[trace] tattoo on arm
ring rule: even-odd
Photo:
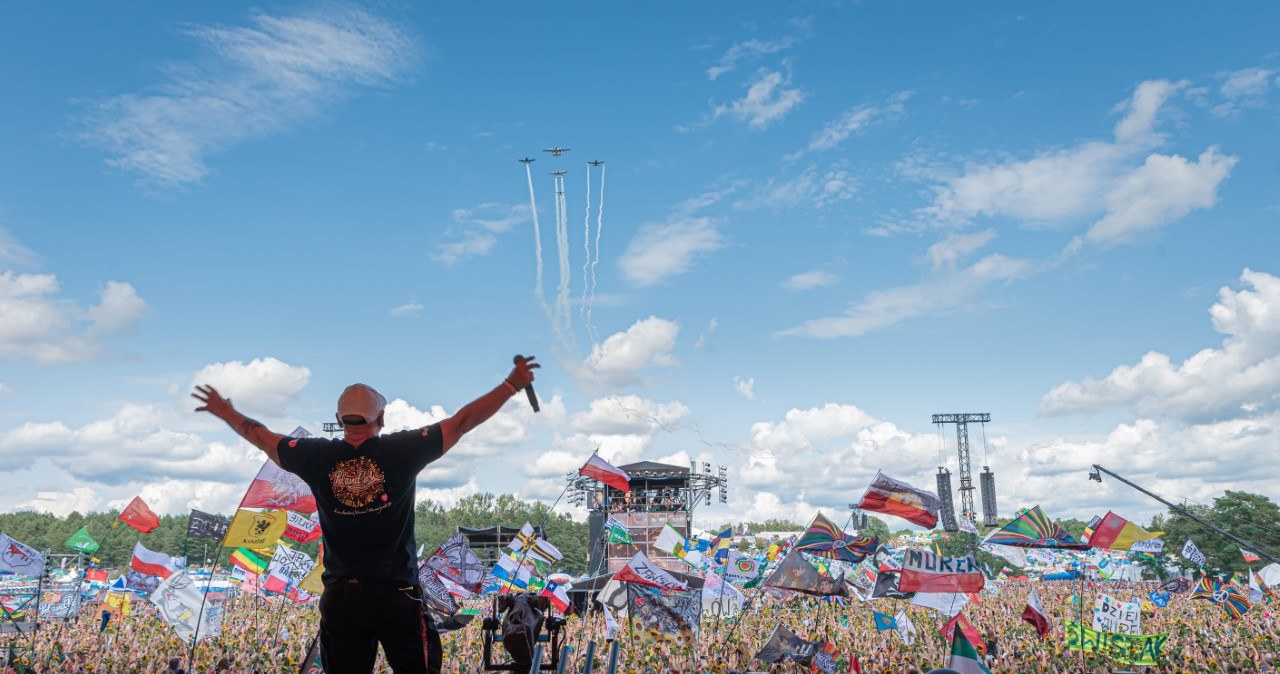
[[[246,418],[237,426],[237,432],[243,437],[249,440],[251,433],[258,429],[265,429],[265,426],[256,420],[250,418]]]

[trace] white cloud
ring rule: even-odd
[[[41,259],[35,252],[24,246],[19,242],[4,228],[0,226],[0,266],[27,268],[34,267],[40,263]]]
[[[709,217],[676,217],[663,224],[654,223],[643,226],[629,244],[618,264],[624,278],[634,286],[642,287],[657,284],[688,271],[696,259],[724,247],[724,238],[719,229],[719,221]]]
[[[988,229],[983,231],[965,235],[957,234],[951,234],[941,241],[932,245],[928,250],[926,256],[934,270],[947,269],[955,269],[958,263],[985,246],[996,237],[995,229]]]
[[[456,487],[442,489],[417,487],[416,498],[419,503],[429,500],[450,509],[464,498],[480,493],[481,489],[473,477],[466,484]]]
[[[801,40],[795,36],[789,36],[776,40],[769,40],[751,39],[733,44],[721,57],[717,64],[707,70],[708,79],[715,80],[720,76],[735,69],[739,62],[783,51],[797,44]]]
[[[743,98],[714,107],[712,113],[713,118],[727,117],[746,122],[752,130],[763,130],[783,119],[805,99],[805,93],[797,88],[789,88],[791,76],[775,71],[761,70]]]
[[[390,310],[389,314],[393,317],[400,317],[413,316],[422,312],[424,305],[415,301],[410,302],[396,307]]]
[[[836,165],[822,172],[815,166],[811,165],[798,175],[788,180],[770,179],[756,189],[750,197],[735,202],[735,208],[744,209],[767,208],[778,210],[806,206],[820,209],[847,201],[855,195],[858,189],[858,182],[847,169]]]
[[[696,341],[694,345],[695,348],[700,349],[704,348],[708,343],[710,338],[715,332],[718,326],[718,319],[714,317],[709,320],[707,328],[699,337]]]
[[[139,183],[168,189],[201,181],[209,172],[207,158],[248,140],[288,132],[363,88],[386,86],[397,80],[418,52],[413,40],[399,26],[354,7],[328,4],[322,10],[282,17],[256,12],[246,26],[194,26],[184,32],[204,47],[198,60],[168,66],[166,80],[151,93],[117,95],[95,104],[85,119],[80,139],[111,154],[108,164],[139,176]]]
[[[1091,241],[1112,244],[1134,239],[1138,234],[1178,220],[1197,209],[1207,209],[1216,204],[1218,188],[1227,179],[1238,158],[1221,155],[1215,146],[1203,151],[1195,163],[1180,156],[1149,155],[1143,165],[1118,180],[1107,195],[1107,214],[1090,228],[1087,236]]]
[[[1150,143],[1156,140],[1153,135],[1158,113],[1160,109],[1172,95],[1187,86],[1187,82],[1170,82],[1166,80],[1147,80],[1138,85],[1130,99],[1117,106],[1117,110],[1126,113],[1114,129],[1115,138],[1118,143]]]
[[[592,400],[587,411],[573,414],[568,421],[567,429],[573,432],[559,441],[564,451],[584,463],[592,451],[599,450],[601,457],[616,466],[640,460],[645,457],[657,435],[681,429],[684,421],[690,414],[689,407],[678,401],[661,403],[634,395],[622,395]]]
[[[1246,269],[1241,276],[1242,290],[1220,289],[1218,302],[1210,310],[1214,329],[1226,336],[1219,348],[1205,348],[1176,366],[1168,355],[1153,351],[1143,356],[1137,364],[1118,366],[1100,382],[1091,378],[1063,383],[1051,390],[1040,402],[1040,413],[1052,415],[1094,411],[1116,407],[1131,407],[1139,416],[1166,417],[1196,422],[1271,412],[1280,409],[1280,278]]]
[[[733,389],[748,400],[755,400],[754,388],[755,382],[754,378],[740,378],[735,376],[733,379]]]
[[[7,271],[0,275],[0,358],[14,359],[29,358],[41,363],[60,363],[90,360],[98,356],[103,348],[100,340],[133,328],[148,308],[131,284],[111,281],[99,293],[99,303],[83,310],[77,303],[59,298],[60,285],[53,274],[21,274]]]
[[[12,393],[13,391],[12,387],[8,385],[3,382],[0,382],[0,395],[7,395]]]
[[[1212,108],[1212,113],[1220,117],[1232,117],[1237,115],[1245,108],[1256,108],[1265,104],[1266,96],[1272,85],[1272,79],[1276,71],[1259,67],[1251,67],[1218,75],[1223,82],[1218,92],[1226,99],[1220,104]]]
[[[671,367],[679,363],[672,354],[679,332],[679,324],[653,316],[636,322],[624,332],[615,333],[593,348],[591,354],[574,374],[582,378],[610,387],[621,387],[637,383],[644,371],[652,367]]]
[[[83,514],[93,511],[102,503],[103,499],[95,490],[87,486],[78,486],[68,492],[48,491],[38,491],[35,497],[17,504],[16,509],[51,513],[59,517],[65,517],[72,512],[77,512]]]
[[[456,224],[445,231],[445,238],[451,239],[437,244],[435,251],[430,254],[430,258],[447,266],[455,266],[470,258],[489,254],[497,243],[498,235],[509,231],[514,227],[530,220],[531,208],[525,204],[514,205],[490,202],[468,209],[454,209],[452,216]]]
[[[1064,227],[1082,224],[1098,217],[1086,238],[1073,243],[1072,253],[1087,240],[1107,244],[1136,239],[1138,233],[1156,231],[1198,209],[1210,208],[1217,201],[1217,191],[1237,159],[1221,155],[1215,147],[1207,149],[1194,164],[1181,157],[1151,153],[1151,149],[1165,140],[1156,130],[1160,111],[1172,95],[1185,88],[1186,83],[1152,80],[1140,83],[1129,98],[1116,108],[1124,114],[1115,127],[1115,141],[1084,141],[1065,148],[1042,151],[1031,158],[969,164],[960,171],[951,174],[933,169],[922,171],[914,164],[903,165],[903,174],[935,178],[932,203],[916,211],[917,222],[904,228],[966,226],[977,218],[1011,218],[1026,227]]]
[[[842,315],[809,320],[799,326],[781,331],[778,335],[823,338],[856,337],[897,325],[916,316],[950,311],[961,305],[985,288],[993,284],[1015,280],[1029,275],[1034,269],[1029,261],[992,253],[964,269],[934,273],[918,284],[871,292],[864,300],[845,311]]]
[[[808,153],[825,151],[837,148],[851,136],[875,124],[891,121],[901,117],[905,111],[905,104],[912,96],[914,92],[908,90],[896,93],[879,105],[868,104],[858,105],[847,110],[839,117],[829,122],[820,130],[812,135],[806,147],[788,156],[787,160],[794,160]]]
[[[452,458],[461,457],[489,457],[527,442],[530,436],[530,428],[537,420],[522,395],[511,399],[490,419],[462,437],[448,455]],[[428,410],[421,410],[400,398],[388,402],[385,413],[386,432],[420,428],[453,416],[441,406],[435,404]]]
[[[832,285],[838,282],[839,278],[835,273],[822,270],[814,270],[793,275],[783,282],[783,288],[794,291],[804,291]]]
[[[237,409],[246,414],[279,417],[283,415],[286,408],[298,400],[300,393],[310,380],[310,368],[293,366],[272,357],[254,359],[247,364],[241,361],[208,364],[193,376],[192,386],[210,384],[224,397],[233,399]]]

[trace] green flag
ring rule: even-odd
[[[606,522],[605,527],[608,534],[608,542],[616,544],[633,545],[633,540],[631,534],[624,524],[611,517]]]
[[[100,545],[88,534],[87,527],[81,527],[78,531],[71,535],[65,544],[67,547],[77,551],[91,554],[96,552],[100,549]]]

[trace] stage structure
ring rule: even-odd
[[[689,567],[683,561],[653,547],[653,543],[668,523],[682,536],[688,539],[698,505],[711,505],[714,492],[722,504],[727,503],[728,495],[727,467],[718,465],[714,474],[710,463],[701,463],[701,472],[696,462],[687,467],[647,461],[618,466],[630,476],[630,491],[625,493],[572,472],[568,491],[571,503],[587,507],[590,538],[588,550],[588,575],[612,572],[620,568],[638,551],[642,551],[657,564],[671,570],[686,571]],[[624,525],[631,534],[634,545],[608,544],[605,522],[611,517]]]
[[[952,413],[932,415],[932,422],[940,428],[942,424],[952,424],[956,426],[961,508],[959,516],[976,526],[977,512],[974,501],[974,487],[971,468],[968,423],[982,424],[985,455],[985,424],[991,420],[990,413]],[[945,531],[955,531],[959,529],[951,503],[950,472],[940,466],[937,478],[940,498],[943,504],[942,517]],[[996,522],[996,502],[994,474],[988,466],[984,466],[984,472],[981,477],[982,491],[983,521],[986,526],[993,526]]]

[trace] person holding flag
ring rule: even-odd
[[[202,403],[195,411],[207,412],[222,420],[279,466],[301,478],[313,491],[325,540],[320,639],[325,671],[331,674],[361,674],[373,671],[378,643],[396,674],[415,674],[440,671],[441,654],[439,637],[424,615],[417,575],[413,521],[417,475],[429,464],[441,458],[462,436],[494,416],[509,398],[533,383],[534,357],[516,357],[515,366],[503,382],[447,419],[424,427],[382,435],[386,398],[364,383],[350,386],[338,397],[336,417],[344,433],[341,438],[294,438],[274,432],[238,411],[210,385],[197,386],[192,396]]]

